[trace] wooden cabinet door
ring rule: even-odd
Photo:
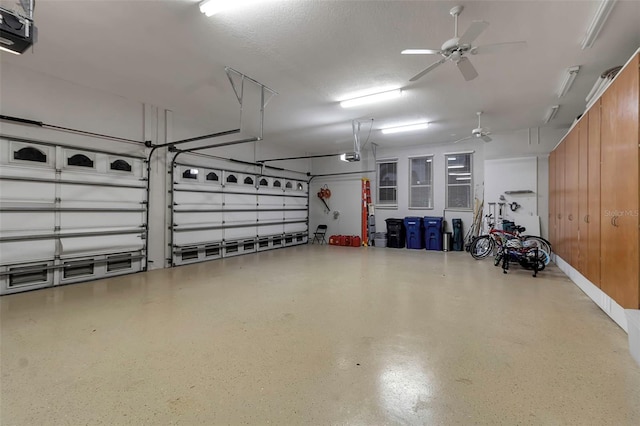
[[[557,249],[557,254],[566,261],[564,228],[565,214],[565,171],[564,158],[566,142],[564,140],[556,149],[557,154],[556,163],[556,227]]]
[[[565,221],[566,261],[570,263],[574,268],[578,269],[578,203],[579,157],[579,128],[576,126],[571,130],[566,139],[567,144],[565,154],[565,186],[566,190],[565,209]]]
[[[549,240],[551,243],[554,251],[557,243],[556,234],[556,159],[556,151],[552,151],[549,156],[549,187],[548,191],[549,197],[549,205],[548,226]]]
[[[588,266],[589,236],[588,221],[588,132],[588,116],[584,115],[581,119],[578,125],[579,135],[579,150],[577,195],[578,199],[577,218],[573,219],[577,222],[577,270],[586,277]]]
[[[588,241],[587,248],[587,268],[586,277],[594,284],[600,287],[600,243],[600,227],[602,214],[600,203],[600,165],[601,161],[600,148],[600,101],[597,101],[588,112],[588,198],[588,203],[587,222],[588,232],[587,237]]]
[[[625,309],[638,309],[640,305],[640,284],[639,268],[640,258],[638,244],[639,173],[638,156],[639,129],[638,125],[639,113],[639,65],[637,56],[623,69],[601,99],[601,153],[602,157],[601,180],[601,206],[603,213],[601,228],[601,288]]]

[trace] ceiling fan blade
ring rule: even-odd
[[[446,58],[442,58],[442,59],[432,64],[424,70],[410,79],[411,83],[412,82],[416,81],[435,68],[443,63],[447,60]]]
[[[460,38],[458,44],[461,45],[466,44],[470,44],[488,27],[489,23],[485,21],[473,21],[469,28],[465,32]]]
[[[431,49],[406,49],[401,52],[401,54],[408,55],[424,55],[437,54],[441,54],[442,52],[441,50]]]
[[[515,52],[527,46],[526,41],[516,41],[510,42],[497,43],[485,45],[474,47],[471,51],[472,54],[480,54],[504,52]]]
[[[492,138],[485,134],[486,135],[482,135],[481,138],[484,142],[491,142],[492,140]]]
[[[473,136],[468,136],[466,137],[457,140],[451,143],[455,144],[463,141],[469,140],[473,138]]]
[[[463,57],[456,63],[459,69],[466,81],[472,80],[478,76],[478,74],[475,68],[467,57]]]

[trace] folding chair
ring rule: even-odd
[[[325,235],[327,231],[328,226],[326,225],[318,225],[316,230],[313,235],[312,244],[313,244],[317,241],[321,244],[327,244],[327,242],[325,238]]]

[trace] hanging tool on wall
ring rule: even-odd
[[[327,185],[325,184],[324,186],[320,188],[320,190],[317,194],[318,198],[322,201],[326,208],[325,214],[328,214],[330,211],[327,201],[331,196],[331,192]]]
[[[521,206],[520,204],[516,202],[513,202],[508,204],[512,212],[516,212]]]

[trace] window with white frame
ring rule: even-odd
[[[445,154],[446,172],[446,209],[452,209],[468,210],[472,209],[473,195],[473,182],[472,153],[463,153],[459,154]]]
[[[378,191],[377,204],[381,206],[397,207],[397,160],[385,160],[377,163]]]
[[[433,156],[423,156],[421,157],[413,157],[409,159],[410,167],[409,208],[422,209],[429,209],[433,208]]]

